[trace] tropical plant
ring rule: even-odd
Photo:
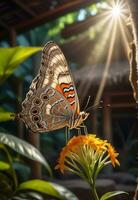
[[[97,200],[106,200],[114,196],[125,193],[126,192],[120,191],[114,191],[106,193],[99,197],[97,193],[95,183],[96,183],[96,179],[99,173],[103,168],[111,163],[114,167],[120,164],[117,158],[118,154],[115,150],[113,146],[105,140],[102,140],[96,137],[96,135],[89,134],[87,135],[83,135],[75,136],[69,140],[67,144],[62,150],[59,157],[58,164],[55,169],[60,169],[61,172],[64,173],[64,171],[69,171],[75,174],[83,179],[90,185],[92,194],[92,199]]]
[[[4,87],[3,85],[2,85],[7,78],[11,75],[12,75],[15,70],[22,63],[28,58],[32,55],[41,50],[41,47],[24,47],[18,46],[20,47],[6,48],[0,48],[0,85]],[[11,120],[11,115],[10,117],[11,112],[8,111],[2,107],[0,107],[0,121],[4,121]],[[1,98],[0,99],[2,103],[2,101],[6,104],[5,97],[7,101],[12,103],[13,101],[13,96],[14,96],[11,90],[9,91],[10,95],[10,97],[5,96],[2,91],[6,91],[5,90],[1,90]],[[16,77],[13,77],[17,80],[16,84],[16,86],[18,81]],[[16,104],[17,103],[17,99],[15,99]]]
[[[24,47],[18,46],[20,47],[4,48],[0,48],[0,84],[10,76],[13,72],[19,65],[20,64],[33,54],[41,50],[41,47]]]
[[[34,200],[38,200],[41,198],[42,200],[45,196],[48,198],[53,197],[57,199],[65,199],[70,200],[68,199],[78,200],[76,196],[68,190],[65,188],[59,185],[46,181],[37,179],[33,180],[29,180],[22,183],[19,183],[18,178],[16,171],[14,167],[14,160],[8,148],[9,147],[18,153],[32,160],[34,160],[43,164],[51,176],[51,170],[47,162],[43,156],[38,150],[28,143],[12,135],[3,133],[0,133],[0,146],[1,156],[3,155],[2,152],[6,155],[1,158],[0,165],[0,194],[1,200],[8,200],[6,199],[16,200],[18,199],[23,200],[27,198]]]

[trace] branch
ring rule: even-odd
[[[137,200],[138,198],[138,178],[137,181],[137,186],[135,192],[134,200]]]
[[[130,61],[129,59],[130,63],[130,69],[129,80],[131,84],[133,91],[133,95],[136,101],[137,104],[138,102],[138,64],[136,60],[136,47],[135,43],[132,43],[131,46],[130,57]]]
[[[130,64],[130,73],[129,78],[133,91],[133,95],[136,101],[137,104],[138,102],[138,25],[137,21],[138,15],[138,9],[137,11],[138,5],[138,1],[136,0],[127,0],[130,11],[130,23],[132,30],[133,38],[133,42],[131,46],[130,59],[129,58]]]

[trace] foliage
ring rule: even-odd
[[[6,79],[13,74],[13,73],[18,66],[22,63],[28,58],[32,55],[41,50],[41,47],[24,47],[18,46],[20,47],[6,48],[0,48],[0,79],[1,91],[1,95],[0,99],[2,103],[6,104],[6,101],[12,103],[14,103],[15,107],[17,107],[18,101],[16,91],[17,93],[17,86],[19,82],[19,78],[14,77],[14,81],[11,82],[8,87],[13,87],[13,90],[7,90],[7,86],[5,91],[5,85],[3,84]],[[4,122],[8,120],[11,120],[11,110],[9,111],[8,112],[7,107],[11,107],[11,105],[6,105],[6,108],[2,107],[0,107],[0,122]],[[20,81],[22,78],[23,77],[20,77]],[[7,82],[5,83],[7,84]],[[15,94],[14,92],[15,90]],[[15,110],[14,111],[15,113]]]
[[[105,1],[102,2],[98,4],[93,4],[79,10],[69,13],[66,14],[49,23],[47,23],[30,31],[29,31],[25,34],[25,38],[27,42],[31,45],[38,45],[43,44],[50,40],[54,40],[55,42],[62,43],[66,42],[66,41],[62,36],[61,32],[67,25],[72,24],[85,19],[86,18],[92,15],[94,15],[101,11],[104,7],[105,3]],[[75,38],[79,36],[77,36],[72,37]]]
[[[126,192],[119,191],[114,191],[112,192],[108,192],[103,195],[100,199],[101,200],[105,200],[113,197],[124,193]],[[127,194],[128,193],[126,193],[126,194]]]
[[[18,199],[18,198],[23,200],[26,197],[31,197],[31,199],[40,199],[41,196],[45,195],[55,197],[58,199],[65,199],[69,200],[67,196],[72,196],[72,199],[77,200],[77,197],[63,187],[49,182],[48,181],[38,180],[39,179],[35,180],[26,181],[20,184],[18,181],[17,174],[13,164],[14,162],[13,158],[10,153],[10,152],[6,146],[7,146],[30,159],[37,161],[45,165],[47,170],[51,173],[50,168],[48,164],[40,152],[31,145],[24,141],[14,136],[8,134],[0,133],[0,151],[3,151],[5,154],[4,161],[0,161],[0,190],[1,200],[4,200],[8,198],[13,199]]]
[[[49,172],[49,174],[51,174],[51,170],[47,162],[41,153],[33,146],[25,141],[14,136],[9,134],[1,133],[0,134],[0,143],[4,144],[8,146],[12,149],[26,157],[33,160],[37,161],[44,165]]]
[[[59,185],[54,183],[41,180],[30,180],[32,181],[27,181],[24,183],[20,184],[20,185],[17,191],[30,190],[36,191],[41,193],[55,197],[57,197],[59,199],[63,199],[70,200],[70,199],[74,200],[78,200],[78,198],[71,192],[62,186]]]
[[[52,187],[52,184],[46,181],[40,180],[31,180],[29,181],[28,181],[24,183],[20,184],[19,189],[18,187],[18,191],[21,190],[27,190],[25,189],[30,190],[34,190],[38,192],[45,193],[48,195],[50,195],[61,198],[61,197],[54,187]]]
[[[0,108],[0,122],[2,122],[6,121],[11,120],[11,115],[12,113],[5,110],[6,109]]]
[[[6,48],[0,48],[0,83],[1,83],[12,74],[15,69],[25,60],[33,54],[41,50],[41,48],[39,47],[24,47],[18,46],[20,47]]]

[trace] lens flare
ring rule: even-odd
[[[113,17],[119,17],[121,14],[122,10],[120,5],[116,5],[112,8],[111,13]]]
[[[126,9],[126,4],[121,1],[112,1],[111,6],[110,4],[108,8],[109,12],[109,16],[110,16],[115,19],[121,18],[125,17]]]

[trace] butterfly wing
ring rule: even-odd
[[[42,54],[42,57],[40,70],[37,76],[32,83],[30,87],[30,93],[32,94],[34,90],[36,90],[39,88],[43,88],[48,85],[49,86],[55,89],[64,96],[71,106],[71,109],[75,112],[79,113],[80,111],[79,102],[75,86],[72,76],[70,72],[65,58],[62,52],[58,46],[53,42],[48,42],[44,47]]]
[[[42,59],[40,69],[38,74],[34,80],[33,80],[28,93],[27,94],[25,99],[22,104],[22,111],[20,114],[20,118],[25,122],[26,126],[34,132],[45,132],[55,130],[63,127],[69,125],[69,119],[76,113],[80,113],[79,102],[75,86],[65,58],[62,52],[58,46],[53,42],[48,42],[44,47],[42,55]],[[49,90],[53,94],[49,96]],[[47,98],[43,98],[44,95]]]
[[[24,100],[23,104],[22,105],[22,112],[20,113],[20,117],[24,122],[29,129],[34,132],[46,132],[62,128],[68,125],[69,119],[72,114],[71,107],[70,105],[64,97],[64,96],[59,93],[58,91],[53,88],[49,86],[47,86],[43,88],[40,88],[33,93],[33,95],[28,96],[28,98]]]

